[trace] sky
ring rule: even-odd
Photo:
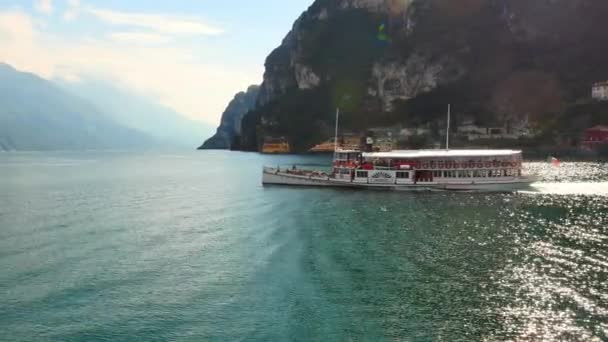
[[[236,93],[262,81],[265,58],[281,41],[301,13],[306,10],[313,0],[48,0],[0,0],[0,62],[8,63],[19,70],[35,73],[45,78],[79,82],[91,78],[106,80],[148,96],[188,117],[217,125],[224,109]]]

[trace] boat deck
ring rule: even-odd
[[[420,191],[498,191],[510,192],[526,188],[532,183],[537,180],[533,177],[527,177],[519,176],[495,178],[459,179],[439,179],[431,181],[400,180],[396,177],[386,178],[380,183],[376,183],[368,177],[365,180],[352,177],[338,177],[329,175],[323,172],[302,170],[283,170],[276,168],[271,168],[265,167],[263,173],[263,179],[262,181],[264,185],[293,185],[317,187],[345,187],[365,189],[382,189]],[[389,174],[386,170],[382,172]]]

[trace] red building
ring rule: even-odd
[[[596,148],[604,144],[608,144],[608,126],[596,126],[586,130],[584,136],[582,144],[584,148],[592,149]]]

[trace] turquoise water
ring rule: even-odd
[[[556,170],[543,163],[526,164],[528,169],[546,178],[536,191],[518,195],[490,194],[428,194],[274,187],[261,187],[261,165],[301,163],[310,165],[327,163],[326,157],[276,157],[224,152],[164,154],[97,153],[0,154],[0,341],[78,341],[325,340],[453,341],[488,340],[606,340],[608,336],[608,172],[605,164],[569,163]]]

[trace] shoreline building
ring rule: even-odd
[[[603,101],[607,101],[608,99],[608,81],[602,81],[604,82],[600,82],[593,84],[592,89],[592,98],[596,100]]]
[[[590,128],[585,131],[582,143],[583,148],[590,150],[593,150],[601,146],[608,144],[608,126],[600,126],[602,125]]]
[[[263,145],[262,149],[262,153],[267,154],[279,154],[290,153],[290,146],[285,138],[266,138]]]
[[[508,123],[502,126],[489,127],[479,126],[471,119],[465,120],[462,124],[457,126],[457,134],[469,141],[498,139],[509,140],[516,140],[520,138],[535,136],[535,132],[530,126],[527,116],[524,119],[510,124]],[[441,133],[445,135],[445,130]]]
[[[362,135],[355,133],[344,133],[338,137],[337,145],[339,149],[360,149],[362,144],[361,143]],[[308,152],[313,153],[334,153],[334,147],[336,146],[334,137],[316,145],[309,149]]]

